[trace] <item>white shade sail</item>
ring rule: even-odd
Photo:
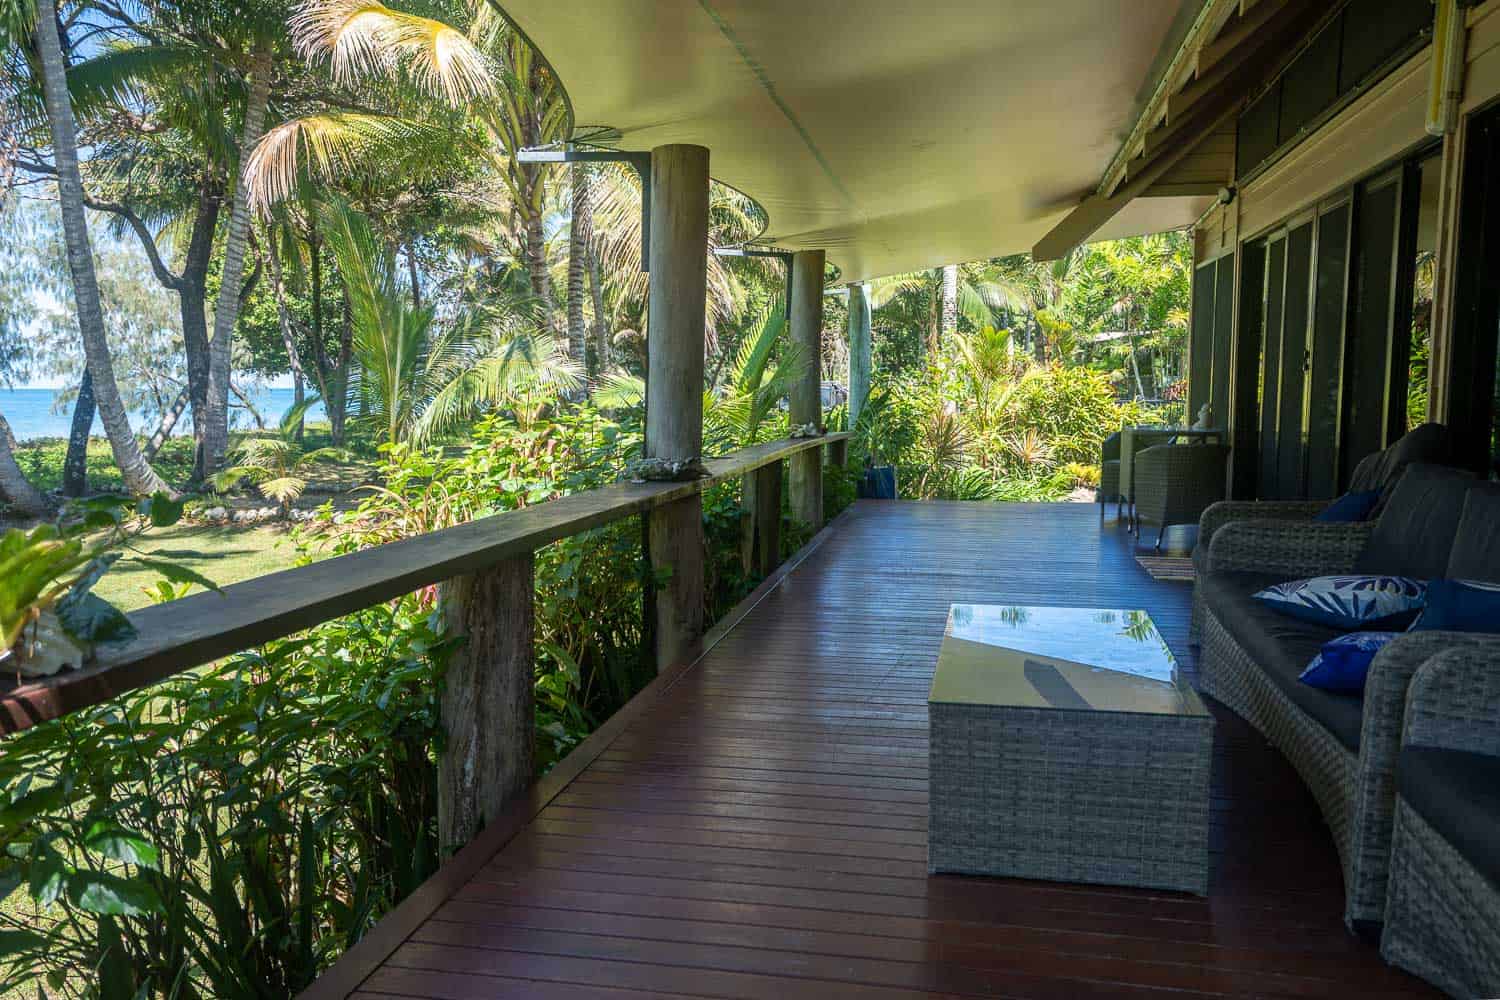
[[[1027,250],[1096,186],[1142,104],[1159,53],[1174,42],[1173,33],[1201,4],[1191,0],[745,0],[501,0],[502,9],[551,64],[572,101],[577,138],[603,127],[619,131],[618,147],[640,151],[671,142],[708,146],[713,176],[758,200],[770,216],[766,241],[791,249],[823,248],[848,281]],[[1096,235],[1098,239],[1188,226],[1208,207],[1209,197],[1139,198]]]

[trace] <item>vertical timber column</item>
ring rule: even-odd
[[[507,800],[524,789],[533,778],[535,733],[534,688],[534,556],[528,553],[474,574],[443,583],[440,596],[447,633],[466,637],[462,645],[453,653],[445,673],[440,708],[446,743],[439,764],[438,810],[440,847],[445,856],[469,843],[485,824],[498,818]]]
[[[801,355],[806,366],[804,373],[792,386],[789,393],[790,419],[794,427],[809,423],[822,424],[821,397],[821,328],[825,251],[796,251],[792,263],[793,272],[790,332],[791,342]],[[822,526],[822,448],[811,448],[791,456],[789,468],[790,506],[792,518],[816,531]]]
[[[865,287],[862,283],[850,283],[848,307],[849,337],[849,358],[850,380],[848,410],[850,431],[854,427],[869,395],[872,375],[872,330],[871,311]]]
[[[670,460],[701,458],[702,444],[709,181],[709,150],[696,145],[667,145],[652,150],[649,265],[648,368],[646,457]],[[649,516],[649,553],[652,570],[664,582],[655,595],[655,656],[658,672],[694,655],[700,647],[704,614],[704,552],[701,497],[696,494],[653,510]]]

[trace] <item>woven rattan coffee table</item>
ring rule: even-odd
[[[1141,611],[976,605],[952,605],[929,700],[930,754],[929,865],[931,871],[1163,888],[1207,894],[1208,790],[1213,722],[1197,694],[1182,681],[1174,659],[1148,615]]]

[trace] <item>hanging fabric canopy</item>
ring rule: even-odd
[[[637,151],[675,142],[709,147],[713,177],[755,198],[770,216],[765,240],[789,249],[822,248],[848,281],[1028,250],[1095,187],[1154,86],[1160,52],[1172,49],[1201,3],[1194,0],[938,0],[926,3],[894,0],[498,0],[504,11],[551,65],[573,103],[575,139],[613,130],[609,145]],[[1150,197],[1133,201],[1093,237],[1101,239],[1189,226],[1212,200],[1196,191],[1192,196]]]

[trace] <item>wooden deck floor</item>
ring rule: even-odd
[[[1213,782],[1213,877],[1208,899],[1158,892],[967,877],[929,877],[926,871],[926,695],[949,603],[963,601],[1148,609],[1187,668],[1188,586],[1154,582],[1134,563],[1125,534],[1111,521],[1100,527],[1095,506],[863,502],[847,513],[813,554],[569,784],[537,817],[389,954],[356,995],[435,998],[692,996],[798,998],[927,996],[1095,997],[1238,995],[1311,996],[1429,995],[1423,984],[1382,964],[1373,946],[1347,935],[1340,922],[1341,882],[1334,849],[1310,798],[1289,767],[1244,724],[1219,707]]]

